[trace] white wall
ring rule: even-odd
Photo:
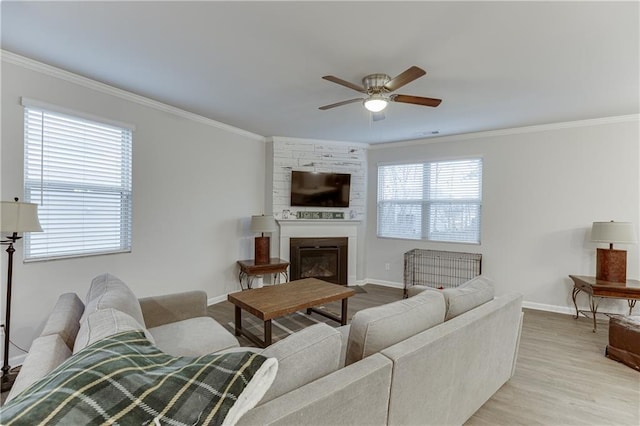
[[[588,241],[592,221],[633,221],[636,231],[640,232],[640,162],[638,117],[626,117],[617,119],[593,121],[499,132],[451,137],[372,147],[369,152],[366,272],[369,281],[402,286],[403,253],[413,248],[429,248],[445,250],[479,252],[483,254],[483,273],[495,279],[498,293],[513,291],[523,293],[528,306],[567,312],[574,308],[570,296],[572,284],[568,274],[595,275],[595,244]],[[482,245],[438,244],[426,242],[376,238],[376,221],[377,164],[381,162],[410,162],[476,156],[484,158],[482,225]],[[640,279],[640,260],[638,245],[616,247],[628,250],[628,278]],[[601,302],[602,309],[626,310],[626,301],[609,300]],[[586,306],[586,296],[578,296],[580,305]],[[392,264],[389,272],[384,269],[385,263]]]
[[[17,345],[27,348],[40,331],[58,296],[64,292],[77,292],[83,300],[91,278],[106,271],[121,277],[139,297],[169,293],[189,289],[204,289],[212,299],[240,289],[237,277],[236,260],[252,257],[253,236],[248,229],[249,216],[261,212],[264,205],[265,147],[263,138],[200,118],[118,91],[27,61],[25,66],[14,57],[2,55],[2,91],[1,200],[23,195],[23,109],[20,105],[20,97],[24,96],[79,111],[136,125],[133,143],[133,249],[130,253],[31,263],[22,263],[23,243],[18,241],[14,262],[11,337]],[[2,281],[2,322],[6,289],[6,253],[0,253]],[[20,354],[12,348],[10,357]]]

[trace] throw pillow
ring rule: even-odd
[[[73,354],[75,354],[84,348],[98,341],[115,334],[126,331],[134,331],[136,330],[143,331],[147,339],[153,344],[156,344],[152,335],[130,315],[112,308],[108,308],[95,311],[89,315],[81,325],[73,347]]]
[[[350,325],[346,357],[346,366],[423,331],[433,326],[443,322],[445,314],[445,305],[443,295],[437,291],[423,291],[415,296],[388,304],[362,310],[357,312],[353,317]]]
[[[320,323],[299,331],[275,343],[263,350],[261,354],[266,357],[278,359],[278,373],[272,385],[259,403],[264,403],[297,388],[338,370],[342,340],[339,332],[327,324]]]
[[[493,299],[495,293],[493,281],[483,276],[478,276],[455,288],[448,288],[443,291],[447,306],[447,311],[445,320],[449,320]]]
[[[145,323],[139,301],[135,295],[124,282],[111,274],[105,273],[93,279],[89,290],[87,296],[85,311],[80,321],[82,322],[92,313],[98,310],[108,308],[114,308],[131,316],[144,327]]]

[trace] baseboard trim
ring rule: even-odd
[[[536,310],[563,314],[575,316],[575,308],[570,307],[553,305],[536,303],[535,302],[531,302],[523,301],[523,308],[531,309]]]
[[[531,302],[523,301],[523,308],[556,313],[575,316],[575,308],[566,306],[561,306]],[[403,283],[374,279],[367,279],[363,281],[367,283],[389,287],[396,288],[404,288]],[[588,308],[579,308],[582,309],[588,310]]]
[[[227,294],[223,294],[225,295],[215,296],[217,297],[208,298],[207,303],[208,306],[222,302],[227,300]]]
[[[396,282],[382,280],[374,279],[367,279],[362,281],[364,282],[362,283],[366,283],[384,286],[388,287],[399,288],[403,289],[405,284]]]

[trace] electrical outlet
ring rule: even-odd
[[[386,271],[390,271],[391,267],[390,263],[386,262],[388,263],[385,263],[385,269]]]

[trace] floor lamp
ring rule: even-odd
[[[36,204],[19,202],[17,197],[14,202],[2,201],[0,211],[0,231],[10,233],[5,240],[0,240],[1,245],[7,245],[8,261],[6,305],[5,310],[3,360],[1,383],[1,391],[4,392],[10,390],[17,374],[10,371],[9,360],[10,330],[11,299],[12,283],[13,255],[15,251],[14,244],[18,240],[22,238],[18,233],[29,232],[43,232],[39,222]]]

